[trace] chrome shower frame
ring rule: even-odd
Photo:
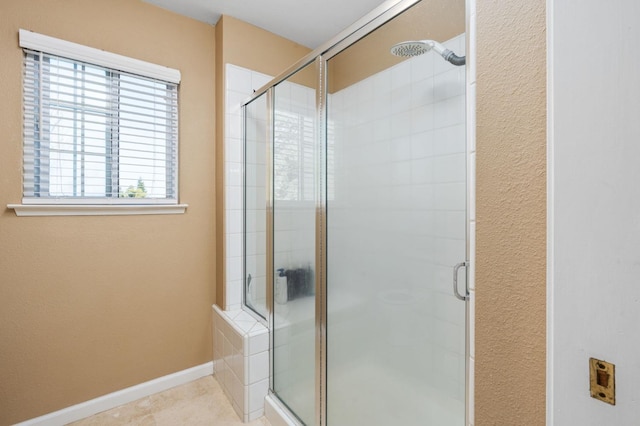
[[[315,63],[318,78],[316,94],[317,132],[317,143],[324,145],[327,129],[326,99],[327,89],[327,61],[364,37],[369,33],[423,0],[388,0],[344,30],[332,39],[311,52],[253,93],[252,97],[242,104],[243,108],[257,98],[267,93],[268,117],[273,115],[273,90],[276,85],[284,81],[306,66]],[[316,267],[315,280],[316,284],[315,325],[316,381],[315,426],[327,426],[327,272],[326,265],[327,219],[326,174],[327,170],[326,149],[319,149],[320,153],[316,167],[318,179],[316,189]],[[273,396],[274,380],[274,368],[273,359],[274,335],[272,331],[274,326],[273,288],[274,283],[273,262],[273,211],[273,174],[269,173],[266,185],[268,189],[267,201],[267,314],[270,333],[270,388],[269,393]],[[469,411],[469,399],[473,392],[469,387],[469,348],[470,344],[469,323],[469,302],[466,307],[465,424],[472,420],[472,415]],[[465,33],[468,58],[469,50],[470,10],[474,9],[475,0],[466,0],[466,28]],[[469,198],[467,194],[466,255],[465,264],[470,265],[469,222],[470,224]],[[273,155],[273,135],[270,135],[267,159]],[[469,270],[467,267],[465,275],[466,288],[469,289]],[[279,407],[288,410],[286,404],[276,398]],[[303,424],[292,414],[291,419],[294,423]],[[468,65],[466,70],[468,78],[470,68]],[[467,103],[470,96],[467,90]]]

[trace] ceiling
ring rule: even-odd
[[[143,0],[147,2],[169,10],[214,25],[222,15],[228,15],[259,27],[313,49],[332,38],[357,20],[384,2],[384,0]]]

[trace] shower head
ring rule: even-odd
[[[409,41],[405,41],[407,42],[402,42],[395,45],[391,48],[391,53],[396,56],[405,57],[411,57],[421,55],[428,52],[432,48],[424,43]]]
[[[446,48],[441,44],[432,40],[421,40],[417,41],[405,41],[394,45],[391,49],[391,54],[402,57],[411,57],[421,55],[430,51],[430,50],[434,50],[446,60],[455,65],[465,65],[465,57],[459,57],[450,50]]]
[[[391,54],[402,57],[411,57],[421,55],[428,52],[436,47],[436,42],[431,40],[423,40],[419,41],[406,41],[399,43],[395,45],[391,48]],[[440,45],[438,44],[440,48],[440,53],[445,49]]]

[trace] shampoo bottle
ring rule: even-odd
[[[274,296],[276,303],[281,304],[285,304],[288,299],[288,294],[287,279],[284,268],[277,269],[278,274],[276,277],[275,283]]]

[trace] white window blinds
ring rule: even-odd
[[[23,203],[48,203],[52,202],[125,204],[136,203],[177,203],[178,104],[177,83],[127,72],[105,66],[103,61],[98,65],[79,59],[60,56],[43,51],[25,49],[24,64],[24,154]]]

